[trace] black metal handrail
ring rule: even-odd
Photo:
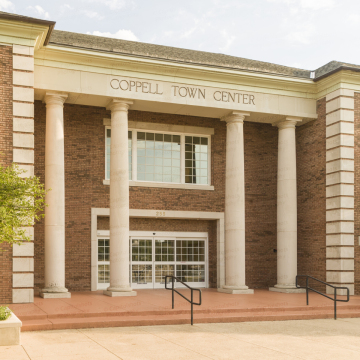
[[[296,278],[296,287],[299,288],[305,288],[306,290],[306,297],[307,305],[309,305],[309,290],[313,291],[333,301],[334,303],[334,318],[336,321],[337,317],[337,305],[336,307],[337,302],[347,302],[350,300],[349,295],[350,297],[350,292],[348,287],[340,287],[334,286],[326,282],[320,280],[311,276],[305,275],[297,275]],[[317,290],[310,287],[309,286],[309,279],[311,279],[321,283],[334,289],[334,297],[331,297]],[[347,290],[347,298],[346,300],[342,300],[337,298],[337,290],[341,290],[339,289]],[[306,286],[299,286],[298,283],[298,278],[301,277],[306,278]]]
[[[201,290],[196,288],[193,288],[188,285],[184,282],[182,281],[178,278],[174,276],[169,275],[165,275],[165,289],[170,290],[172,290],[172,309],[174,309],[174,293],[176,293],[182,297],[191,304],[191,325],[193,325],[193,305],[197,305],[200,306],[202,302]],[[174,288],[174,286],[175,280],[180,283],[184,285],[186,287],[191,290],[191,299],[189,299],[182,294]],[[199,293],[199,302],[194,302],[193,297],[193,291],[198,291]],[[167,287],[168,282],[168,278],[172,278],[172,287],[170,288]]]

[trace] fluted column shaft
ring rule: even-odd
[[[104,294],[111,296],[129,296],[136,295],[136,292],[132,291],[129,280],[129,177],[128,152],[128,110],[132,102],[126,100],[114,99],[107,108],[111,110],[111,134],[110,157],[110,285]]]
[[[297,186],[296,163],[296,147],[295,124],[302,119],[289,117],[275,125],[279,128],[278,137],[278,163],[277,186],[277,284],[271,290],[287,292],[294,292],[290,289],[296,289],[295,284],[295,280],[297,273]]]
[[[45,287],[41,292],[41,296],[45,298],[56,298],[70,297],[70,294],[65,287],[65,177],[64,154],[64,121],[63,106],[68,94],[58,93],[46,93],[44,100],[46,107],[46,124],[45,147],[45,187],[48,191],[46,195],[45,201],[48,205],[45,209]]]
[[[225,286],[218,290],[225,293],[240,294],[253,293],[253,290],[248,289],[245,282],[245,190],[244,157],[244,145],[243,122],[245,117],[250,114],[239,112],[233,112],[223,119],[227,124],[226,155],[225,209]]]

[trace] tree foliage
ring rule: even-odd
[[[43,184],[41,184],[39,178],[35,176],[22,178],[20,175],[26,171],[19,168],[14,164],[8,167],[4,167],[0,165],[0,244],[5,242],[11,244],[18,244],[22,241],[27,241],[31,240],[23,227],[29,226],[33,226],[35,221],[37,221],[44,216],[45,196],[46,191]]]

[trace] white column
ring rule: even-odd
[[[69,298],[71,295],[65,287],[65,184],[64,161],[64,126],[63,105],[67,97],[65,93],[47,92],[43,101],[46,103],[46,127],[45,150],[45,188],[50,189],[46,195],[45,201],[48,205],[45,209],[45,287],[40,294],[43,298]]]
[[[244,166],[244,147],[243,124],[244,118],[251,114],[233,111],[229,116],[221,119],[227,123],[226,154],[225,213],[225,285],[217,291],[233,294],[252,294],[253,290],[249,289],[245,284],[245,189]]]
[[[297,194],[296,161],[296,146],[295,125],[302,119],[294,117],[287,117],[286,119],[275,124],[279,128],[278,139],[278,163],[277,186],[277,284],[269,290],[288,293],[296,292],[302,292],[305,290],[296,289],[295,280],[297,273]]]
[[[129,176],[128,153],[128,109],[132,102],[127,100],[119,99],[113,99],[107,108],[111,110],[111,137],[110,160],[110,285],[104,294],[110,296],[133,296],[137,293],[131,289],[129,278],[129,268],[130,264],[129,257]]]

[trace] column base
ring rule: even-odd
[[[132,296],[136,296],[137,294],[137,292],[135,291],[114,291],[104,290],[103,293],[104,295],[112,297]]]
[[[230,286],[225,286],[221,288],[218,288],[217,290],[218,292],[230,294],[254,294],[254,290],[252,289],[250,289],[245,286],[243,288],[239,288]]]
[[[284,293],[305,293],[306,291],[306,289],[299,288],[293,287],[294,288],[288,287],[278,287],[274,286],[276,287],[270,287],[269,290],[270,291]]]
[[[71,298],[71,293],[69,292],[56,293],[54,292],[44,292],[40,291],[39,296],[45,299],[56,298]]]

